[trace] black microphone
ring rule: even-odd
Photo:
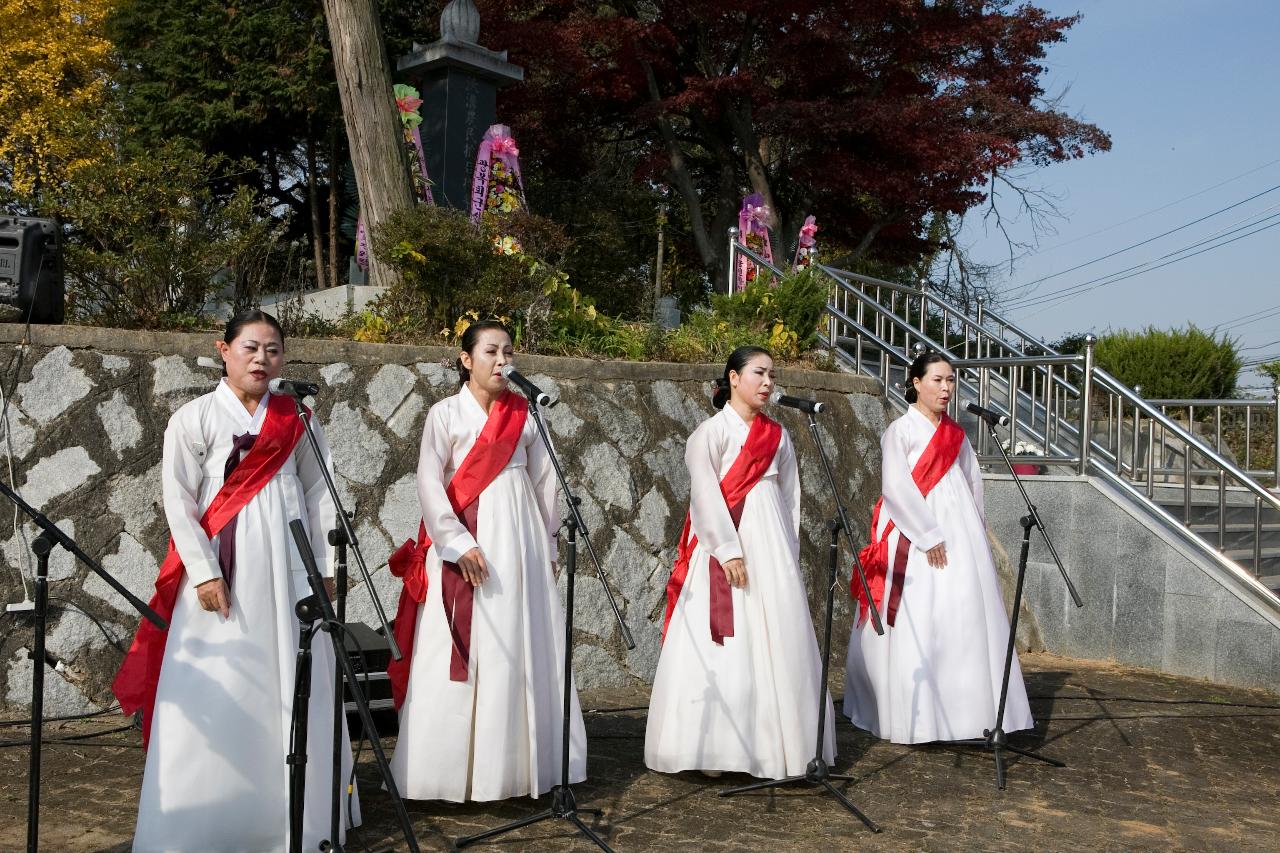
[[[509,381],[515,383],[523,392],[528,399],[537,405],[548,407],[551,403],[551,398],[528,379],[517,371],[514,365],[507,364],[500,371],[501,375]]]
[[[270,393],[291,396],[299,399],[309,396],[316,396],[321,388],[318,384],[299,381],[292,381],[277,377],[269,382]]]
[[[1007,426],[1010,422],[1008,416],[1000,414],[992,410],[980,406],[972,402],[966,403],[966,410],[980,418],[991,426]]]
[[[809,414],[817,414],[823,412],[825,408],[825,404],[819,401],[811,400],[785,395],[780,389],[776,389],[770,396],[769,401],[774,404],[796,409]]]

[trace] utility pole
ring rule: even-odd
[[[655,267],[654,292],[653,299],[653,320],[655,324],[660,323],[660,300],[662,296],[664,257],[664,234],[668,208],[665,203],[661,203],[658,208],[657,223],[657,253]]]

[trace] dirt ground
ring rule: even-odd
[[[1280,851],[1280,695],[1230,688],[1140,670],[1031,654],[1022,661],[1038,726],[1035,734],[1013,740],[1066,762],[1064,770],[1019,757],[1010,762],[1006,791],[996,789],[993,757],[979,750],[943,745],[904,747],[876,740],[845,722],[837,726],[838,770],[856,777],[841,790],[884,830],[873,836],[832,798],[805,787],[722,799],[719,789],[752,780],[735,774],[715,781],[693,772],[667,776],[646,770],[642,755],[647,695],[641,692],[584,693],[590,756],[588,781],[573,788],[580,806],[603,808],[604,817],[588,819],[619,853],[638,850],[755,851],[852,850],[868,846],[887,851],[1118,851],[1145,850]],[[41,849],[68,853],[129,850],[143,765],[139,732],[119,729],[124,718],[110,716],[46,726],[41,817]],[[550,803],[547,797],[486,804],[409,803],[409,812],[422,850],[451,850],[452,839],[532,814]],[[0,850],[22,850],[25,841],[28,753],[20,725],[0,728]],[[365,823],[348,838],[347,851],[407,849],[366,748],[359,772]],[[473,849],[592,850],[562,819],[532,826]]]

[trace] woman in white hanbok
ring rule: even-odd
[[[322,574],[330,575],[326,535],[335,513],[320,466],[332,467],[322,429],[315,421],[320,459],[302,437],[274,475],[237,515],[233,532],[235,561],[229,566],[222,540],[229,531],[210,539],[199,521],[222,485],[235,438],[258,435],[270,410],[269,381],[280,374],[284,360],[283,334],[274,318],[257,310],[232,318],[218,347],[227,374],[215,390],[180,407],[171,418],[165,434],[162,461],[164,509],[184,575],[178,585],[155,696],[133,850],[204,853],[287,850],[288,837],[288,745],[299,625],[293,605],[311,591],[288,524],[292,518],[304,521]],[[307,752],[303,849],[314,849],[330,835],[335,659],[327,634],[318,634],[314,643]],[[344,723],[342,749],[348,774],[351,758]],[[358,823],[358,802],[352,797],[352,825]],[[292,402],[271,415],[288,418]]]
[[[799,561],[799,484],[794,448],[783,428],[770,462],[746,495],[737,526],[721,488],[761,417],[773,386],[773,361],[766,350],[747,346],[732,353],[713,402],[722,411],[700,424],[688,440],[685,456],[691,483],[689,532],[697,538],[682,579],[679,564],[668,592],[668,622],[649,706],[645,747],[645,765],[662,773],[696,769],[714,776],[727,770],[770,779],[804,773],[816,747],[821,665]],[[713,637],[713,572],[724,574],[731,603],[731,631],[718,642]],[[833,714],[828,695],[823,758],[834,760]]]
[[[844,710],[855,725],[892,742],[913,743],[981,738],[995,724],[1010,625],[986,534],[981,475],[971,444],[963,438],[954,462],[928,494],[923,495],[912,474],[940,426],[955,386],[955,370],[944,356],[932,351],[919,356],[908,370],[908,412],[889,426],[882,437],[883,504],[875,534],[878,542],[892,520],[886,548],[892,562],[903,534],[910,542],[895,624],[876,636],[868,618],[853,627],[847,658]],[[1008,732],[1031,728],[1033,724],[1021,670],[1014,656],[1003,727]],[[894,590],[890,565],[880,612],[885,621]]]
[[[432,543],[425,556],[426,597],[417,611],[407,689],[400,711],[399,737],[390,765],[403,798],[488,801],[523,795],[538,796],[561,781],[564,616],[556,585],[558,491],[553,466],[531,417],[527,418],[509,460],[480,493],[473,534],[452,506],[445,489],[470,452],[508,385],[500,370],[513,360],[511,337],[502,323],[487,321],[471,325],[463,335],[458,366],[464,383],[458,394],[438,402],[429,410],[421,443],[417,480],[425,530]],[[465,680],[451,679],[452,638],[443,600],[442,561],[453,563],[474,589]],[[586,776],[586,737],[576,692],[572,687],[570,782],[581,782]]]

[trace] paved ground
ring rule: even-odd
[[[940,746],[910,748],[879,742],[845,724],[838,727],[839,767],[857,778],[843,790],[885,830],[874,837],[832,799],[806,790],[723,799],[716,795],[722,784],[751,781],[746,777],[727,777],[718,783],[694,773],[666,776],[646,771],[642,762],[645,696],[637,693],[585,694],[583,707],[600,709],[588,715],[591,779],[574,789],[581,804],[605,809],[599,830],[619,852],[646,850],[748,851],[852,850],[868,846],[890,851],[1114,851],[1149,850],[1278,851],[1280,841],[1280,697],[1266,692],[1231,689],[1142,671],[1030,654],[1022,659],[1040,728],[1030,742],[1070,766],[1061,770],[1022,758],[1010,766],[1007,791],[996,790],[991,756],[964,749]],[[49,726],[48,738],[90,737],[46,746],[41,836],[44,850],[70,853],[128,850],[143,762],[137,732],[106,732],[120,724],[114,717]],[[423,850],[449,850],[450,839],[531,814],[549,800],[484,805],[411,804],[410,813]],[[19,745],[0,748],[0,850],[21,850],[25,831],[27,751]],[[348,850],[405,850],[371,761],[360,764],[367,827],[349,839]],[[522,830],[490,846],[499,850],[588,851],[591,845],[570,835],[567,821],[555,821]],[[23,728],[0,728],[0,738],[20,739]]]

